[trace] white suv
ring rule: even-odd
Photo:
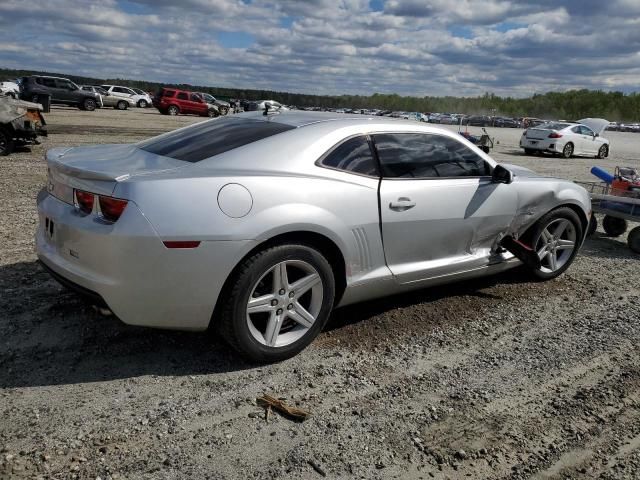
[[[151,105],[152,101],[148,94],[141,94],[137,93],[132,89],[128,87],[121,86],[107,85],[101,85],[110,95],[122,97],[126,98],[130,98],[134,101],[137,106],[141,108],[145,108],[150,105]]]

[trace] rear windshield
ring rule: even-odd
[[[178,130],[162,136],[153,138],[138,144],[141,149],[155,154],[189,162],[198,162],[202,160],[289,130],[295,127],[281,123],[249,119],[224,118],[201,122],[184,129]]]
[[[571,125],[567,123],[549,122],[548,123],[544,123],[537,126],[536,128],[542,128],[552,130],[561,130],[565,128],[570,126]]]

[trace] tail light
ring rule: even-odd
[[[98,202],[101,215],[106,221],[114,222],[118,220],[127,206],[128,202],[129,201],[121,199],[105,196],[96,195],[96,194],[80,190],[74,189],[75,206],[81,211],[86,214],[92,213],[96,197]]]
[[[553,132],[549,134],[548,138],[561,138],[562,136],[563,135],[556,132]]]
[[[99,196],[99,203],[101,212],[104,219],[113,222],[117,221],[120,217],[125,209],[129,201],[126,200],[103,196]]]
[[[95,194],[79,190],[74,190],[75,202],[77,208],[84,213],[87,214],[92,213],[93,209]]]

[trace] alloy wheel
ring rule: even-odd
[[[252,288],[246,308],[246,319],[250,333],[259,343],[271,347],[283,347],[291,344],[302,338],[315,323],[322,307],[324,290],[322,280],[317,270],[307,262],[300,260],[286,260],[275,265],[265,272]]]
[[[571,143],[567,143],[563,149],[563,156],[566,158],[570,158],[573,154],[573,146]]]
[[[577,236],[576,231],[571,221],[564,218],[556,218],[547,224],[540,234],[535,244],[535,249],[542,264],[541,271],[547,273],[551,273],[560,269],[569,261],[576,246]]]

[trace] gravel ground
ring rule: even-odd
[[[536,284],[517,272],[365,303],[336,311],[326,331],[300,356],[277,365],[257,366],[242,362],[220,341],[207,335],[149,330],[125,326],[112,317],[101,316],[55,282],[34,263],[33,234],[36,224],[35,195],[45,182],[44,150],[56,146],[133,141],[202,119],[194,117],[164,117],[151,110],[81,112],[57,107],[47,116],[51,134],[44,144],[0,160],[0,478],[160,479],[335,478],[537,478],[607,479],[640,478],[640,256],[632,254],[622,238],[590,237],[570,271],[555,281]],[[566,178],[589,180],[589,166],[639,165],[634,157],[640,146],[640,135],[611,132],[612,156],[607,160],[524,157],[516,147],[521,130],[496,130],[495,158]],[[266,392],[313,413],[307,421],[298,424],[273,413],[268,419],[254,399]]]

